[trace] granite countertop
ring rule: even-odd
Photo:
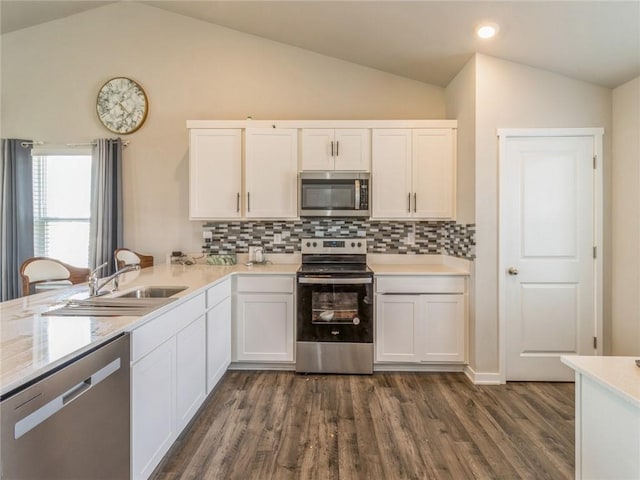
[[[84,284],[46,292],[0,303],[0,396],[5,394],[31,380],[122,333],[136,328],[175,306],[175,302],[169,303],[144,316],[124,316],[104,317],[82,316],[43,316],[42,313],[62,304],[72,297],[83,298],[88,297],[88,286]],[[121,275],[119,294],[140,286],[188,286],[186,290],[178,293],[173,297],[184,298],[193,296],[234,274],[260,275],[271,274],[294,275],[300,265],[296,264],[273,264],[249,266],[242,265],[224,266],[196,265],[189,266],[175,265],[160,265]]]
[[[561,361],[576,371],[590,378],[612,392],[628,401],[636,407],[640,409],[640,368],[636,366],[635,361],[638,357],[591,356],[562,356]]]

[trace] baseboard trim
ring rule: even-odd
[[[288,363],[246,362],[232,362],[228,368],[229,370],[244,371],[295,371],[295,363]]]
[[[477,385],[499,385],[503,383],[498,372],[494,373],[484,373],[476,372],[468,365],[464,367],[464,372],[471,382]]]
[[[380,363],[376,364],[375,363],[373,368],[374,372],[463,372],[466,365],[449,364],[451,365],[443,364],[429,364],[397,363]]]

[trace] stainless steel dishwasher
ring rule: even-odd
[[[130,470],[130,335],[125,334],[92,350],[16,393],[9,392],[0,404],[1,427],[0,464],[2,480],[25,479],[83,479],[107,479],[111,480],[128,479]]]

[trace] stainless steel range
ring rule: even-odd
[[[366,240],[361,238],[313,238],[302,240],[302,265],[297,274],[297,338],[296,371],[308,373],[346,373],[371,374],[373,370],[373,274],[366,264]]]

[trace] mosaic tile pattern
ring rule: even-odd
[[[334,219],[314,218],[295,221],[260,221],[208,222],[203,224],[203,230],[211,232],[212,238],[203,244],[203,251],[215,254],[247,253],[250,246],[263,246],[265,253],[295,253],[300,252],[301,239],[312,237],[358,237],[367,239],[369,253],[409,254],[445,254],[470,259],[475,258],[475,224],[464,225],[449,221],[398,222],[351,219]],[[414,243],[409,246],[405,241],[411,234],[414,238]],[[282,241],[276,245],[273,235],[280,235]]]

